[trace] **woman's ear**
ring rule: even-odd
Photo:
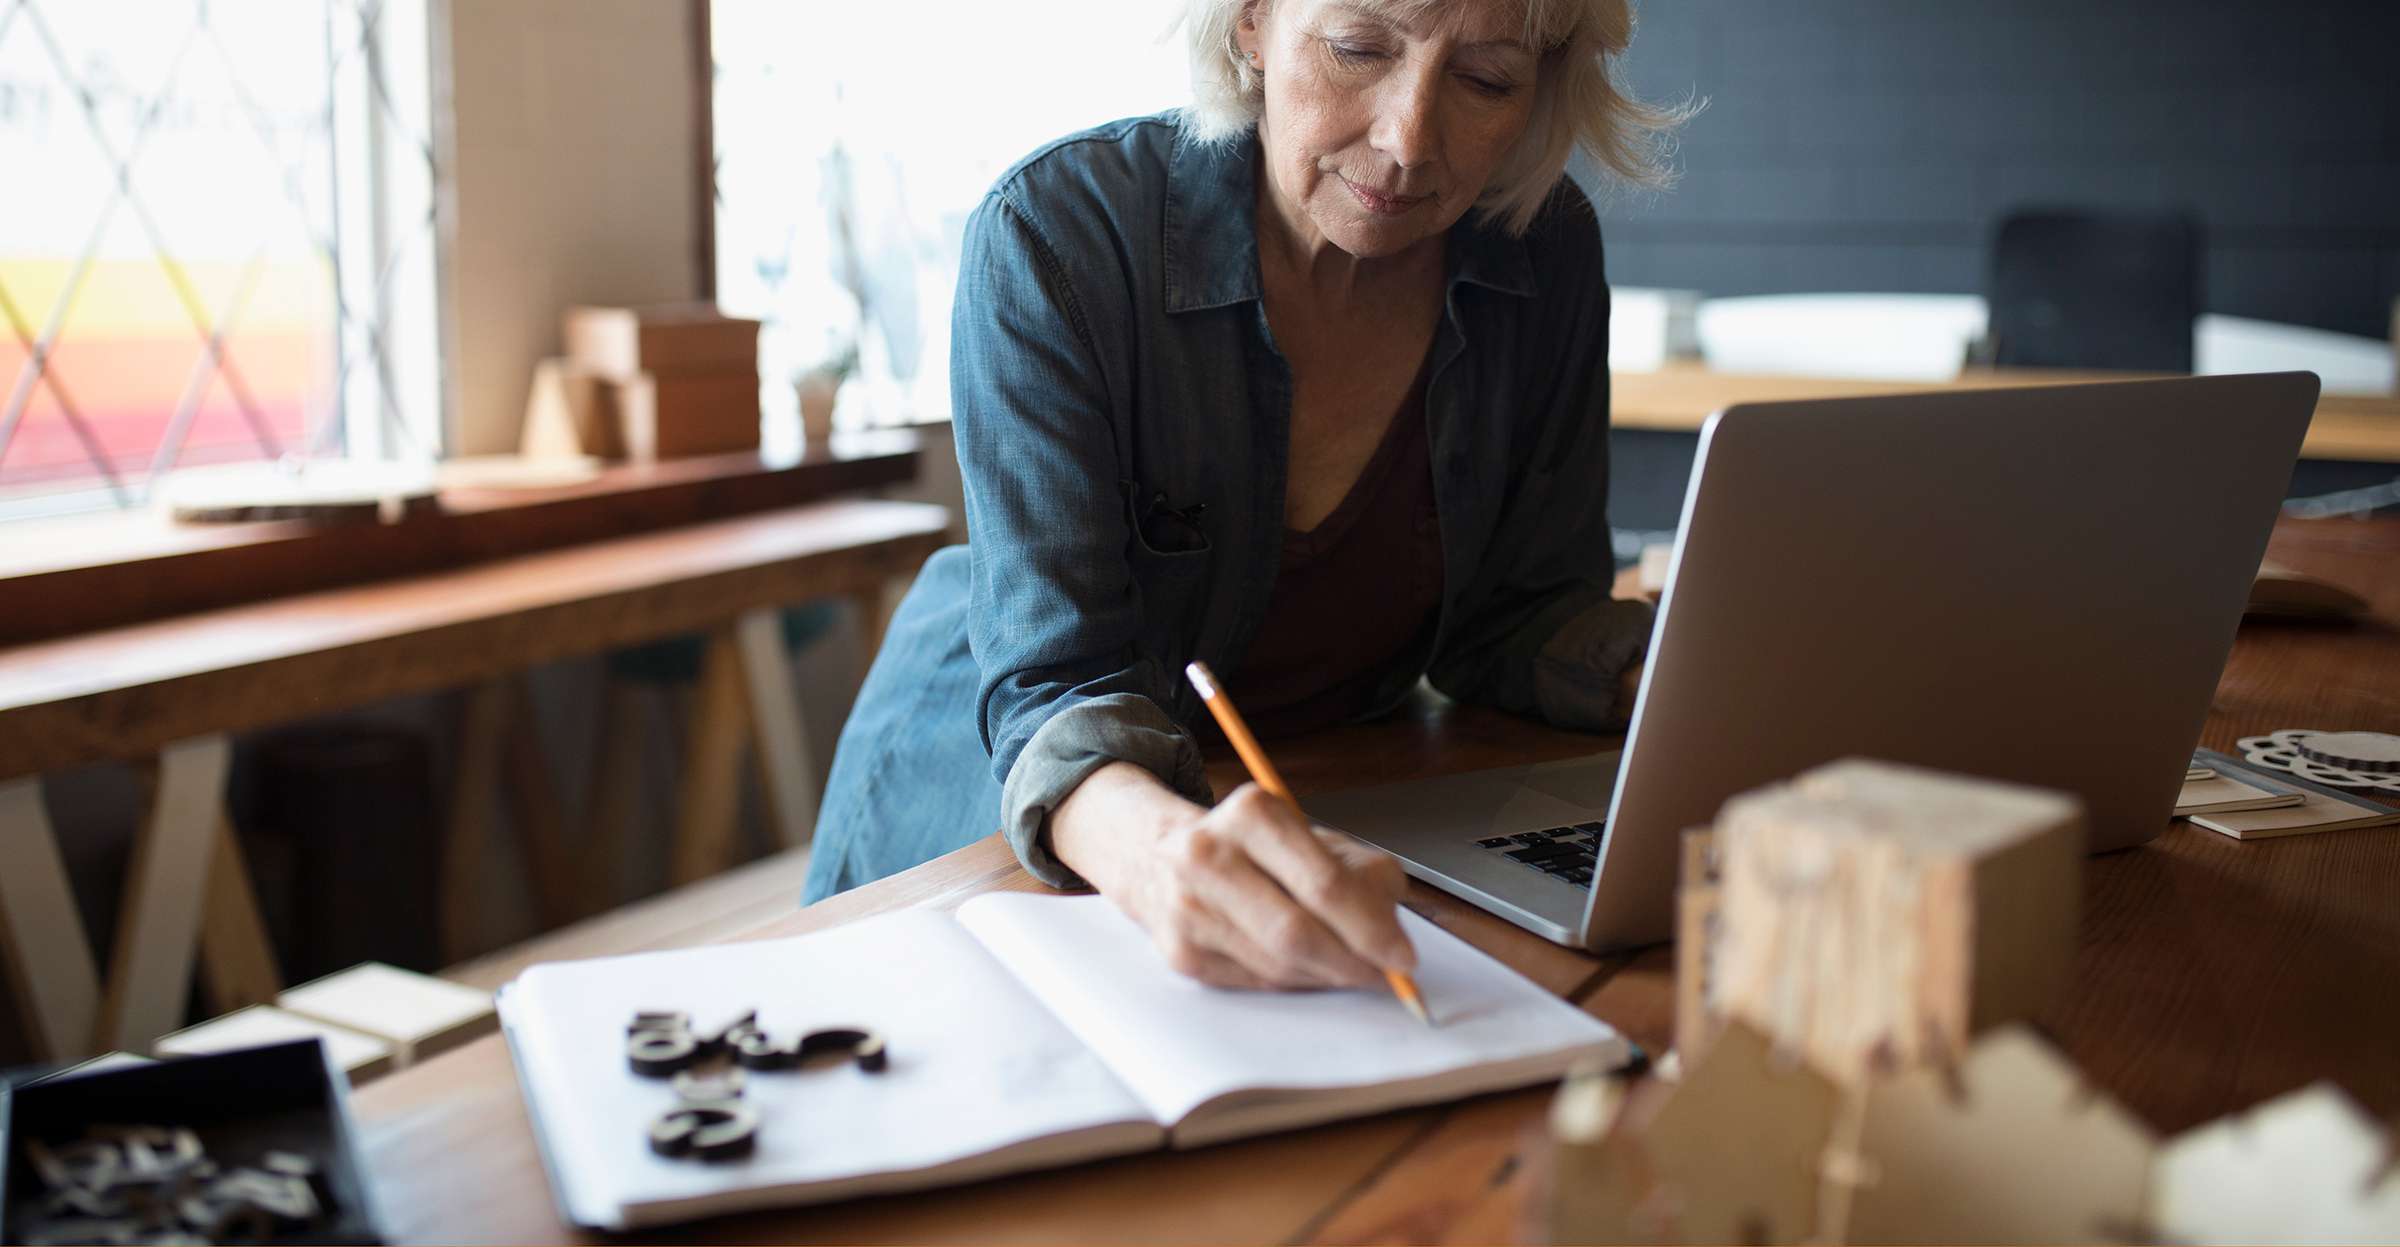
[[[1265,0],[1246,0],[1234,30],[1234,40],[1238,57],[1256,68],[1261,60],[1263,37],[1259,22],[1264,15]]]

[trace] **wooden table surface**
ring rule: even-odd
[[[1678,360],[1656,370],[1614,372],[1611,376],[1611,424],[1615,428],[1697,432],[1708,415],[1736,403],[1882,395],[1949,389],[1981,389],[2136,379],[2147,374],[2020,368],[1969,368],[1953,380],[1908,382],[1807,376],[1715,372],[1696,361]],[[2300,453],[2307,459],[2400,463],[2400,395],[2323,394]]]
[[[2384,828],[2242,843],[2179,822],[2150,845],[2089,860],[2082,949],[2073,993],[2043,1024],[2102,1088],[2159,1131],[2178,1130],[2323,1077],[2337,1080],[2378,1116],[2400,1111],[2400,957],[2400,830]],[[1548,1089],[1531,1089],[1184,1153],[1156,1153],[948,1190],[721,1219],[644,1234],[658,1241],[1488,1242],[1524,1238]],[[557,1221],[502,1041],[491,1037],[367,1087],[354,1100],[386,1229],[400,1241],[560,1241],[589,1237]],[[2225,749],[2238,736],[2293,726],[2400,731],[2400,521],[2282,521],[2270,557],[2369,596],[2373,617],[2354,627],[2247,623],[2211,707],[2203,743]],[[1591,752],[1617,743],[1428,699],[1398,719],[1277,746],[1278,765],[1299,792]],[[1668,1046],[1673,989],[1667,949],[1596,958],[1551,945],[1435,891],[1413,884],[1410,905],[1657,1052]],[[901,907],[950,907],[987,890],[1040,890],[995,838],[740,934],[743,939],[794,934]],[[1223,759],[1211,771],[1221,789],[1240,777]]]

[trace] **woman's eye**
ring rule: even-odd
[[[1382,53],[1380,49],[1365,45],[1335,42],[1328,45],[1336,59],[1349,63],[1361,63],[1381,58]]]
[[[1469,75],[1465,79],[1470,88],[1481,94],[1494,99],[1506,98],[1514,93],[1516,88],[1514,83]]]

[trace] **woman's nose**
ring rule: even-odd
[[[1438,75],[1413,71],[1389,76],[1377,96],[1375,125],[1370,137],[1374,146],[1403,169],[1416,168],[1433,162],[1438,156]]]

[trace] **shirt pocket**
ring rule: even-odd
[[[1144,639],[1170,656],[1192,648],[1194,638],[1187,634],[1204,612],[1193,608],[1208,587],[1216,550],[1205,525],[1206,503],[1177,506],[1165,493],[1134,482],[1125,482],[1124,489],[1129,534],[1129,565],[1141,596]]]

